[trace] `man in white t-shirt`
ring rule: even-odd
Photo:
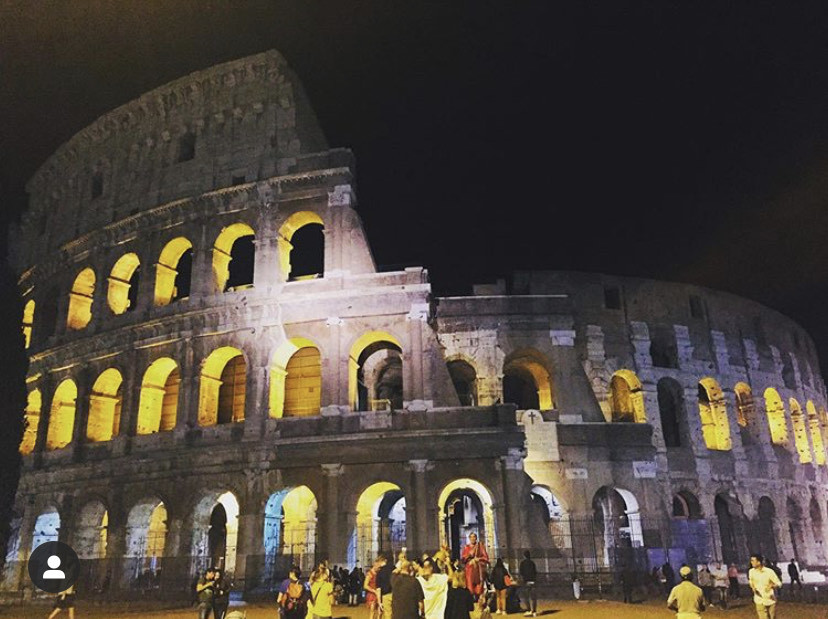
[[[424,597],[423,603],[425,619],[443,619],[447,600],[449,577],[453,571],[450,560],[446,566],[449,574],[435,573],[436,565],[433,559],[429,558],[424,560],[419,576],[417,578],[422,588]]]
[[[762,555],[751,555],[750,561],[751,567],[748,576],[749,584],[754,596],[754,601],[759,619],[776,619],[776,590],[781,587],[781,582],[773,570],[764,566]]]
[[[728,598],[727,594],[729,586],[729,581],[726,568],[720,563],[716,563],[713,569],[710,570],[712,577],[713,575],[714,585],[716,592],[716,600],[715,604],[720,606],[723,609],[727,609],[728,605]]]

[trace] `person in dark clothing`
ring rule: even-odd
[[[530,550],[524,551],[524,559],[520,562],[519,570],[522,586],[521,591],[523,602],[526,607],[525,616],[537,617],[537,592],[535,587],[537,576],[537,569],[535,563],[531,560]]]
[[[212,608],[215,589],[215,571],[211,568],[206,571],[204,575],[199,581],[196,588],[198,599],[198,603],[199,619],[208,619],[212,612]]]
[[[666,593],[670,593],[675,585],[675,573],[672,567],[669,562],[665,562],[662,567],[662,575],[664,576],[665,582]]]
[[[625,567],[621,573],[621,580],[623,596],[623,602],[626,604],[633,604],[633,590],[635,582],[635,575],[633,571],[630,567]]]
[[[800,577],[800,573],[797,564],[795,563],[795,559],[791,559],[788,565],[787,569],[790,580],[791,586],[792,591],[795,585],[797,585],[799,590],[802,591],[802,585]]]
[[[444,615],[444,619],[469,619],[471,611],[474,609],[474,599],[471,593],[466,586],[464,571],[453,572],[449,580],[450,586],[447,592],[447,601]]]
[[[391,584],[393,592],[392,601],[392,615],[394,619],[419,619],[423,608],[424,594],[422,587],[414,575],[413,565],[407,560],[403,559],[392,575]]]
[[[348,585],[347,587],[349,595],[349,606],[358,606],[364,581],[364,576],[357,563],[348,576]]]
[[[221,569],[214,569],[215,581],[213,599],[213,609],[214,619],[223,619],[227,612],[229,606],[229,602],[231,585],[223,573]]]
[[[392,595],[392,589],[391,578],[393,573],[394,567],[385,553],[380,553],[378,560],[381,566],[377,572],[376,579],[376,587],[380,613],[379,615],[380,619],[391,619]]]
[[[498,558],[490,574],[490,580],[496,591],[496,614],[506,614],[506,600],[508,593],[507,579],[512,580],[502,558]]]

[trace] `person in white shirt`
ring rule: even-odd
[[[716,604],[720,606],[723,610],[728,608],[728,595],[729,581],[726,568],[720,563],[716,563],[713,570],[710,570],[714,580],[714,585],[716,592]]]
[[[773,570],[764,566],[763,556],[757,554],[750,557],[751,568],[748,575],[749,586],[753,592],[758,619],[776,619],[776,590],[781,587],[781,582]]]
[[[433,559],[427,558],[423,562],[420,574],[417,578],[422,588],[424,597],[423,603],[425,619],[444,619],[449,582],[449,577],[454,573],[450,560],[445,564],[449,574],[435,573],[436,565]]]

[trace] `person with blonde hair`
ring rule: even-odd
[[[330,619],[332,615],[333,597],[334,593],[329,570],[325,564],[321,564],[313,573],[310,580],[310,596],[308,602],[307,619]]]

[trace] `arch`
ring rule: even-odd
[[[79,330],[84,328],[91,322],[93,297],[96,281],[96,277],[94,271],[88,267],[81,271],[76,277],[71,288],[67,317],[67,328],[71,330]]]
[[[739,562],[739,554],[737,542],[739,522],[742,516],[742,506],[736,498],[724,493],[718,493],[714,499],[714,512],[717,518],[722,562],[727,564]]]
[[[743,444],[748,444],[753,443],[757,433],[755,403],[750,386],[744,382],[739,382],[734,385],[734,390],[737,418],[737,425],[740,427]]]
[[[547,520],[560,520],[564,515],[564,510],[560,501],[548,487],[543,485],[536,484],[531,487],[530,494],[534,501],[536,496],[543,508]]]
[[[192,273],[192,244],[186,237],[178,237],[169,241],[161,251],[156,268],[156,278],[154,294],[154,306],[163,306],[184,298],[189,297]]]
[[[361,335],[352,345],[349,355],[349,401],[353,411],[374,409],[376,403],[368,400],[376,400],[377,393],[369,388],[365,383],[365,366],[370,357],[379,352],[389,350],[401,355],[402,347],[398,339],[389,333],[381,331],[370,331]],[[403,387],[400,360],[399,373],[399,381],[391,382],[391,387],[396,393],[398,390],[401,401]]]
[[[203,362],[200,377],[198,420],[199,425],[207,426],[244,421],[244,416],[246,381],[246,365],[243,353],[237,348],[226,346],[214,350]]]
[[[817,565],[824,565],[826,560],[825,551],[825,539],[823,527],[823,519],[819,504],[816,497],[812,496],[809,503],[809,514],[813,538],[817,543],[815,544],[816,562]]]
[[[20,446],[20,453],[23,455],[29,455],[35,448],[42,407],[42,395],[39,389],[33,389],[28,393],[26,408],[24,414],[24,431]]]
[[[545,356],[533,349],[527,349],[514,352],[505,359],[503,369],[503,402],[515,404],[520,410],[535,409],[546,410],[555,408],[554,394],[552,381]]]
[[[789,402],[794,438],[794,443],[799,459],[800,463],[806,464],[812,462],[812,457],[810,445],[808,437],[807,426],[802,410],[801,406],[795,398],[790,398]]]
[[[721,388],[716,380],[707,376],[701,380],[698,385],[699,412],[703,436],[707,448],[711,450],[722,450],[726,451],[731,449],[731,442],[730,427],[725,400]]]
[[[809,399],[806,403],[806,409],[812,444],[814,451],[814,458],[817,465],[826,465],[826,456],[825,445],[822,433],[822,426],[814,402]]]
[[[609,403],[613,422],[626,422],[647,423],[642,386],[637,376],[630,370],[623,369],[613,373],[610,383]]]
[[[439,525],[441,543],[449,546],[452,557],[458,558],[469,535],[475,533],[480,541],[490,551],[497,549],[497,533],[492,494],[486,486],[477,480],[466,478],[460,478],[452,481],[445,485],[439,495],[437,504],[440,521]]]
[[[280,271],[282,279],[286,281],[301,279],[314,278],[324,273],[324,223],[322,219],[317,213],[310,211],[300,211],[289,216],[279,229],[278,248]],[[293,236],[301,230],[298,238]]]
[[[140,261],[136,253],[127,253],[120,257],[113,266],[108,279],[107,301],[111,310],[116,316],[135,309],[137,305],[138,281],[140,270]]]
[[[58,510],[53,506],[47,506],[37,517],[34,524],[31,549],[33,551],[44,543],[58,541],[61,524],[61,519]]]
[[[318,415],[321,405],[321,352],[310,339],[296,337],[285,342],[276,350],[270,372],[269,412],[271,418]]]
[[[193,519],[192,555],[196,560],[195,570],[201,570],[210,566],[219,567],[231,575],[235,572],[238,531],[239,504],[234,492],[226,491],[221,493],[212,492],[203,497],[195,507]]]
[[[106,557],[108,534],[108,512],[104,504],[98,500],[93,500],[86,503],[78,513],[72,546],[80,559],[102,559]]]
[[[792,497],[788,496],[786,503],[786,512],[788,523],[788,528],[793,551],[793,558],[800,561],[806,549],[806,543],[804,535],[804,525],[802,509],[798,502]]]
[[[22,318],[22,331],[24,338],[24,345],[25,349],[29,348],[31,343],[32,331],[34,323],[35,309],[35,303],[34,299],[29,299],[24,306]]]
[[[92,442],[107,441],[118,435],[119,431],[122,407],[122,385],[123,379],[121,374],[116,368],[109,368],[101,373],[93,385],[89,400],[89,413],[86,432],[86,439]]]
[[[126,536],[126,549],[125,556],[133,561],[127,564],[132,566],[132,575],[135,579],[146,572],[155,573],[160,569],[161,561],[165,555],[166,540],[168,529],[168,513],[165,503],[156,497],[150,497],[142,500],[132,507],[127,517]]]
[[[681,490],[674,495],[672,501],[672,514],[670,530],[674,547],[683,548],[686,562],[691,565],[708,560],[711,554],[709,545],[710,531],[709,524],[704,518],[700,503],[695,494],[687,490]]]
[[[771,387],[764,391],[765,408],[771,436],[772,443],[778,445],[788,445],[788,431],[785,410],[783,402],[777,390]]]
[[[639,504],[634,494],[623,488],[604,486],[597,491],[593,498],[593,517],[595,524],[594,530],[598,536],[596,547],[602,549],[603,557],[603,565],[607,567],[618,565],[631,565],[633,549],[643,547],[643,534]]]
[[[53,396],[47,432],[46,448],[50,450],[60,449],[71,444],[76,411],[77,387],[73,380],[67,379],[58,384]]]
[[[768,496],[763,496],[759,499],[757,512],[758,528],[758,537],[757,541],[761,552],[766,559],[777,562],[779,558],[777,549],[776,538],[776,510],[773,502]]]
[[[225,227],[217,237],[213,247],[213,252],[212,264],[215,287],[218,292],[222,292],[232,289],[244,289],[253,285],[254,255],[247,255],[255,238],[254,230],[248,224],[239,222]],[[234,267],[233,263],[234,259],[238,261]]]
[[[136,433],[140,435],[152,434],[161,431],[173,430],[177,422],[177,411],[180,377],[178,367],[175,361],[170,358],[165,357],[154,360],[144,374],[141,387]]]
[[[297,565],[304,570],[313,566],[315,559],[318,502],[314,494],[306,485],[283,489],[270,495],[265,507],[264,541],[265,565],[265,579],[272,577],[275,572],[286,572],[291,565]]]
[[[382,481],[371,484],[360,495],[356,504],[356,521],[349,550],[349,565],[358,562],[362,565],[371,565],[378,552],[386,552],[393,557],[406,545],[406,502],[403,492],[397,484]]]
[[[477,385],[477,372],[474,366],[469,362],[464,359],[453,359],[447,362],[447,367],[461,406],[475,406],[478,404]]]
[[[693,493],[686,490],[682,490],[675,494],[673,498],[672,509],[672,514],[673,518],[682,518],[690,520],[699,520],[703,518],[702,508],[698,499]]]
[[[663,438],[666,447],[680,447],[682,443],[681,436],[681,428],[679,420],[683,417],[684,407],[683,388],[674,378],[664,377],[657,382],[657,398]]]

